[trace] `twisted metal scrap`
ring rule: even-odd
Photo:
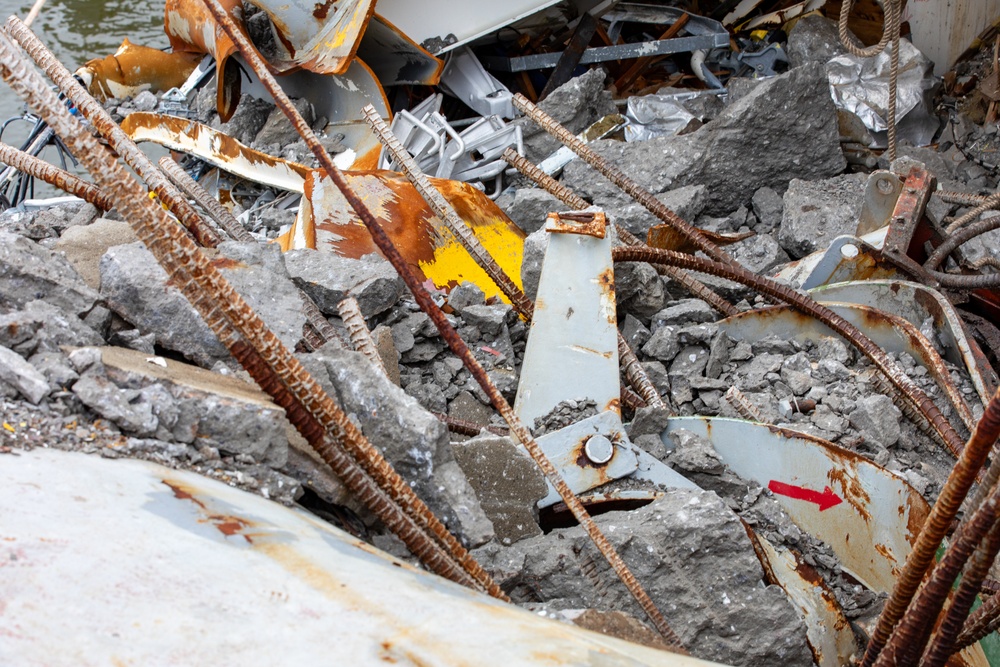
[[[173,281],[235,357],[287,413],[289,419],[358,498],[394,531],[429,569],[465,585],[478,585],[500,599],[507,597],[449,533],[315,381],[190,240],[87,132],[72,118],[5,34],[0,36],[0,75],[47,121],[105,190],[114,194],[120,209],[138,236],[168,272]],[[21,39],[38,41],[29,31],[21,33]],[[350,452],[351,456],[331,441],[331,436]]]
[[[967,445],[952,447],[958,459],[916,542],[881,616],[868,648],[865,665],[872,664],[885,645],[890,633],[905,611],[934,557],[935,552],[987,458],[990,449],[1000,433],[1000,413],[995,420],[982,418]],[[615,261],[643,261],[651,263],[665,263],[730,279],[747,285],[768,296],[774,297],[819,320],[850,341],[901,390],[915,401],[916,406],[952,446],[958,435],[938,409],[903,373],[894,373],[894,366],[882,350],[855,327],[832,311],[811,299],[771,280],[763,278],[744,269],[670,251],[645,248],[619,248],[614,251]]]
[[[111,118],[102,105],[92,98],[73,76],[16,16],[11,16],[5,25],[9,35],[14,38],[48,76],[105,138],[110,146],[150,187],[171,210],[176,211],[180,221],[202,246],[215,247],[219,242],[218,235],[202,220],[195,210],[119,126]],[[100,145],[97,150],[108,151]]]
[[[351,189],[345,179],[315,135],[268,70],[256,51],[234,24],[217,0],[202,0],[217,22],[238,47],[241,53],[318,160],[321,167],[365,225],[382,254],[391,262],[410,290],[421,309],[430,317],[453,352],[459,357],[510,426],[513,434],[525,447],[595,544],[673,649],[683,653],[682,644],[656,606],[570,489],[524,425],[488,377],[486,373],[409,267],[369,209]]]
[[[952,234],[962,227],[971,222],[986,211],[995,209],[1000,203],[1000,191],[991,195],[982,198],[974,203],[974,208],[964,215],[951,222],[946,229],[947,234]],[[967,195],[966,202],[972,201],[973,195]],[[962,193],[948,193],[953,195],[957,195]],[[958,197],[953,197],[948,198],[953,200]]]
[[[4,143],[0,143],[0,162],[78,197],[104,211],[111,210],[114,206],[114,201],[95,186],[62,169],[56,167],[34,156]]]

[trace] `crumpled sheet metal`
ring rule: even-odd
[[[199,55],[210,54],[216,61],[217,110],[223,122],[229,121],[240,100],[240,80],[241,74],[238,64],[230,58],[237,50],[235,44],[217,24],[205,5],[198,0],[166,0],[164,10],[164,28],[173,51],[191,53]],[[219,0],[225,11],[232,16],[238,27],[246,33],[241,17],[242,0]]]
[[[639,96],[628,97],[626,116],[629,122],[625,129],[625,138],[627,142],[643,141],[660,136],[675,136],[689,128],[696,117],[685,109],[678,101],[667,95],[651,95]]]
[[[880,134],[888,130],[888,87],[891,45],[882,52],[874,57],[862,58],[847,54],[832,58],[826,66],[832,96],[836,106],[857,115],[869,130]],[[936,85],[932,72],[933,64],[908,40],[900,39],[900,64],[897,93],[897,126],[900,130],[900,138],[908,140],[914,145],[927,145],[937,130],[936,119],[932,127],[924,121],[929,114],[926,104],[927,96]]]
[[[380,220],[382,227],[411,266],[440,289],[449,289],[464,281],[473,282],[488,296],[504,297],[492,280],[429,207],[405,176],[391,171],[345,172],[351,187]],[[283,248],[313,247],[351,258],[358,258],[378,251],[363,224],[331,181],[320,177],[319,172],[311,172],[306,180],[305,193],[299,216],[292,229],[282,240]],[[524,234],[484,193],[465,183],[443,179],[429,178],[431,183],[455,209],[489,253],[520,289]]]
[[[151,141],[174,150],[194,155],[223,170],[255,182],[281,189],[304,194],[298,218],[290,231],[279,239],[282,249],[312,248],[330,251],[345,257],[358,258],[378,251],[364,226],[329,179],[322,179],[320,171],[250,149],[234,139],[195,121],[149,113],[132,113],[120,125],[136,142]],[[493,282],[428,206],[405,177],[392,171],[345,171],[348,182],[382,222],[383,227],[411,266],[439,288],[448,289],[463,281],[475,282],[488,296],[502,296]],[[519,287],[524,234],[484,193],[465,183],[443,179],[429,179],[469,225],[484,246]]]
[[[143,91],[163,92],[182,85],[201,60],[200,54],[182,52],[168,53],[161,50],[132,43],[126,38],[114,54],[101,58],[91,59],[76,71],[90,93],[102,101],[111,98],[122,99],[132,97]]]
[[[0,469],[0,506],[18,509],[0,514],[0,664],[9,665],[259,665],[384,665],[389,663],[432,665],[585,665],[608,667],[710,667],[714,664],[633,644],[543,618],[416,569],[302,511],[293,510],[204,477],[142,461],[120,460],[40,448],[6,457]]]
[[[433,86],[439,84],[445,65],[444,60],[435,57],[376,12],[368,25],[357,50],[357,55],[369,65],[383,87],[398,85],[424,85]]]
[[[276,2],[260,1],[253,3],[269,16],[275,34],[275,52],[264,58],[272,70],[279,74],[303,69],[322,74],[344,74],[352,64],[356,50],[374,9],[374,0],[345,0],[338,5],[331,0],[316,3],[299,0],[283,0]],[[164,28],[174,51],[213,55],[216,60],[217,91],[217,108],[222,120],[227,121],[235,111],[241,94],[240,69],[231,58],[238,49],[199,0],[166,0],[164,11]],[[242,15],[242,0],[222,0],[221,4],[245,36],[249,37]]]

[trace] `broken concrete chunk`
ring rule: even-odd
[[[441,465],[438,475],[442,482],[445,491],[455,512],[468,548],[474,548],[484,545],[496,537],[492,522],[484,511],[474,490],[457,461],[453,460]]]
[[[611,512],[593,518],[653,599],[670,602],[660,606],[667,620],[693,655],[726,665],[813,666],[813,658],[805,640],[805,626],[779,588],[761,586],[763,573],[742,524],[714,493],[676,488],[656,502],[631,512]],[[556,609],[589,608],[633,610],[634,602],[623,586],[612,585],[614,575],[580,526],[521,541],[507,548],[494,543],[474,551],[474,555],[516,602],[543,602]]]
[[[45,378],[52,387],[66,388],[79,378],[79,374],[72,368],[66,356],[57,352],[42,352],[34,355],[28,360]]]
[[[642,353],[647,356],[665,362],[673,360],[681,350],[681,346],[675,329],[669,326],[665,326],[658,329],[652,335],[649,340],[642,348]]]
[[[101,283],[101,294],[110,308],[142,331],[156,334],[157,342],[164,347],[175,350],[202,366],[211,366],[215,361],[229,357],[228,351],[218,340],[180,291],[170,285],[168,277],[153,255],[140,242],[110,248],[100,261]]]
[[[790,257],[770,234],[758,234],[732,245],[728,251],[738,263],[754,273],[764,274],[777,267],[790,261]]]
[[[843,234],[852,234],[856,231],[867,181],[867,174],[848,174],[818,181],[793,180],[785,193],[783,215],[777,240],[794,260],[818,250],[826,248],[833,239]]]
[[[617,108],[605,86],[606,72],[601,68],[594,68],[555,89],[539,105],[541,109],[551,116],[574,134],[579,133],[606,115],[617,113]],[[563,145],[532,122],[523,122],[524,144],[527,158],[536,164]]]
[[[299,141],[300,136],[283,112],[276,107],[272,108],[263,126],[256,135],[254,143],[261,147],[277,144],[283,146]],[[305,120],[307,124],[311,127],[316,120],[314,107],[305,97],[292,100],[293,105]]]
[[[110,247],[139,241],[130,225],[126,221],[101,218],[88,225],[68,228],[56,243],[54,249],[64,254],[67,259],[90,287],[95,290],[100,290],[100,261],[104,254]]]
[[[818,14],[809,14],[797,20],[788,35],[787,54],[790,67],[797,67],[809,63],[824,65],[832,58],[845,53],[845,49],[841,43],[836,23]]]
[[[718,317],[715,311],[705,302],[699,299],[688,298],[675,301],[652,316],[651,327],[654,332],[662,326],[678,326],[716,321]]]
[[[544,257],[548,242],[548,233],[542,228],[526,236],[524,241],[523,256],[521,271],[523,290],[528,299],[534,300],[536,296]]]
[[[385,311],[395,305],[404,291],[403,283],[390,263],[377,255],[368,255],[360,259],[350,259],[309,249],[301,249],[285,253],[285,264],[291,277],[316,303],[322,312],[329,315],[338,315],[337,304],[347,296],[352,296],[358,301],[362,314],[367,318]]]
[[[504,210],[508,217],[523,230],[526,234],[530,234],[542,228],[549,213],[563,211],[567,209],[566,205],[543,189],[537,188],[520,188],[514,193],[513,200]]]
[[[264,127],[274,107],[272,103],[244,93],[239,102],[237,108],[228,122],[220,123],[218,119],[212,123],[212,127],[248,146],[252,143],[257,135]]]
[[[451,446],[455,457],[476,493],[482,507],[491,521],[498,540],[507,546],[526,538],[541,535],[541,530],[537,524],[537,503],[548,494],[544,476],[529,456],[509,439],[488,435],[483,435]]]
[[[783,197],[769,187],[764,187],[757,190],[754,194],[752,200],[753,211],[758,220],[758,226],[754,229],[760,233],[766,233],[780,226],[784,206]]]
[[[48,302],[39,300],[29,302],[20,310],[15,310],[5,315],[0,315],[0,345],[4,345],[26,356],[39,352],[57,352],[61,346],[99,345],[103,342],[99,334],[74,315],[69,314]]]
[[[0,308],[8,309],[21,307],[30,301],[43,300],[73,315],[82,315],[88,312],[100,297],[96,291],[88,286],[66,258],[22,236],[0,231]]]
[[[225,278],[247,302],[253,311],[262,318],[270,330],[289,348],[293,348],[301,338],[306,321],[301,299],[295,285],[288,276],[280,248],[275,244],[243,243],[232,241],[222,243],[216,248],[222,257],[215,262]]]
[[[368,440],[379,449],[392,466],[411,486],[417,494],[448,527],[458,530],[456,514],[441,478],[441,466],[454,460],[449,444],[447,428],[399,387],[393,384],[361,354],[349,351],[325,349],[321,352],[301,356],[302,362],[318,381],[334,396],[344,412],[356,419]]]
[[[477,327],[484,336],[491,337],[499,336],[504,325],[511,313],[511,306],[504,304],[496,305],[473,305],[460,310],[462,317],[467,324]]]
[[[721,474],[726,467],[708,440],[686,429],[675,429],[668,434],[675,446],[667,461],[673,468],[688,472],[704,473],[716,475]]]
[[[655,195],[685,185],[705,185],[713,196],[706,202],[705,213],[713,215],[727,214],[749,200],[761,186],[782,189],[792,179],[819,179],[841,173],[847,165],[840,148],[836,113],[824,68],[817,64],[808,64],[761,82],[743,98],[729,105],[721,115],[692,134],[633,143],[602,140],[590,144],[598,153]],[[568,164],[562,178],[565,184],[604,209],[629,205],[628,197],[580,161]]]
[[[15,389],[32,403],[37,404],[51,391],[51,387],[43,374],[21,356],[7,347],[0,346],[0,382],[4,383]]]
[[[447,298],[448,305],[454,310],[460,312],[466,307],[485,304],[485,295],[482,289],[477,285],[471,282],[461,282],[450,291]]]
[[[662,281],[658,273],[650,264],[638,262],[623,262],[615,265],[615,284],[617,305],[620,311],[633,313],[639,317],[648,318],[663,308],[666,298]]]
[[[701,214],[704,209],[707,198],[707,188],[703,185],[689,185],[655,195],[657,199],[683,219],[692,220]],[[650,227],[664,223],[640,204],[631,203],[618,208],[607,211],[608,216],[614,223],[622,226],[641,239],[646,239]]]
[[[874,440],[886,448],[896,444],[900,436],[900,423],[901,413],[889,397],[881,394],[875,394],[861,398],[857,401],[855,409],[850,413],[848,418],[851,424],[868,440]]]
[[[213,447],[228,454],[248,456],[253,460],[275,468],[283,466],[287,459],[289,425],[281,408],[271,403],[267,395],[245,382],[175,361],[120,348],[84,348],[97,351],[101,363],[92,365],[73,386],[73,392],[90,408],[128,433],[142,437],[149,436],[162,440]]]

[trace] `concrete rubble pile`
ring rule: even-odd
[[[864,653],[893,585],[857,567],[822,529],[822,500],[810,520],[793,508],[808,492],[836,494],[836,502],[883,521],[867,491],[829,481],[806,489],[806,446],[841,466],[893,480],[900,515],[849,547],[866,554],[877,546],[916,543],[919,523],[947,484],[956,458],[930,424],[913,419],[871,358],[829,330],[783,328],[780,301],[731,278],[691,271],[705,293],[655,263],[615,260],[610,317],[661,401],[657,406],[625,391],[612,410],[592,399],[591,386],[563,387],[564,400],[527,425],[544,446],[575,425],[611,412],[622,428],[613,445],[640,463],[576,490],[600,527],[692,657],[726,665],[854,665]],[[930,113],[951,110],[930,147],[899,144],[894,162],[878,147],[878,132],[848,123],[831,94],[829,59],[844,55],[834,22],[814,12],[794,23],[785,42],[787,71],[760,78],[731,77],[724,92],[679,101],[698,121],[681,134],[625,142],[620,132],[588,141],[588,147],[680,217],[719,242],[738,266],[828,303],[883,347],[891,360],[935,404],[963,442],[973,433],[995,387],[1000,334],[992,323],[1000,230],[987,230],[961,246],[961,258],[940,264],[955,274],[988,276],[978,290],[940,287],[947,313],[972,314],[959,336],[936,309],[915,322],[852,320],[845,298],[821,296],[828,283],[905,280],[940,286],[920,266],[948,227],[1000,188],[1000,169],[989,157],[998,130],[991,98],[974,99],[973,69],[990,66],[988,50],[952,70]],[[556,491],[389,260],[374,250],[348,251],[343,229],[325,232],[316,179],[298,193],[313,202],[312,244],[289,241],[304,222],[299,205],[271,205],[289,196],[267,180],[235,178],[203,151],[184,163],[230,208],[252,240],[225,240],[201,252],[514,603],[541,616],[672,651],[654,631],[591,538]],[[77,201],[13,206],[0,214],[0,461],[46,447],[114,459],[139,459],[202,475],[312,514],[418,568],[421,560],[327,466],[276,402],[231,353],[122,214]],[[503,398],[520,410],[532,325],[514,302],[434,252],[458,242],[438,225],[430,259],[407,260]],[[517,284],[532,302],[543,287],[554,213],[570,208],[557,197],[505,165],[487,214],[504,223],[503,243],[516,242]],[[184,115],[304,173],[322,168],[278,107],[245,91],[233,109],[222,109],[216,85],[205,85],[191,98]],[[890,263],[859,220],[871,209],[871,172],[893,175],[901,203],[915,173],[930,173],[938,184],[917,217],[924,233]],[[628,235],[652,240],[665,222],[579,157],[550,173],[607,219],[608,247],[629,248]],[[622,109],[610,64],[597,64],[550,91],[538,106],[574,135]],[[783,557],[821,594],[843,627],[825,629],[775,569]],[[843,238],[878,268],[813,284],[829,247],[845,248]],[[115,122],[162,110],[170,95],[145,91],[103,101]],[[294,104],[333,156],[358,152],[306,98]],[[517,118],[521,155],[539,164],[562,145],[528,118]],[[353,300],[372,346],[365,353],[344,305]],[[558,468],[567,476],[601,467],[581,454]],[[985,646],[963,653],[963,664],[997,664]],[[900,572],[908,553],[895,552],[871,566]],[[715,434],[725,420],[740,420],[741,442]],[[775,469],[763,477],[732,449]],[[885,329],[902,341],[893,349],[875,334]],[[822,634],[843,640],[832,656]],[[325,327],[332,333],[317,345],[309,336]],[[354,163],[359,179],[380,172]],[[778,438],[785,449],[753,451]],[[891,205],[878,226],[897,223]],[[921,291],[920,307],[938,303]],[[976,209],[976,221],[996,215]]]

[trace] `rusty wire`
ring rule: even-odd
[[[4,143],[0,143],[0,162],[22,172],[45,182],[82,199],[103,211],[111,210],[114,206],[113,200],[92,184],[85,181],[67,171],[54,166],[43,160]]]
[[[949,236],[933,251],[924,264],[924,269],[933,270],[940,266],[950,253],[964,243],[976,237],[1000,227],[1000,215],[995,215],[975,223],[953,233]]]
[[[178,164],[169,156],[163,156],[158,162],[159,166],[170,181],[182,192],[199,204],[202,208],[226,234],[234,240],[240,242],[255,242],[255,240],[240,222],[217,199],[213,197]]]
[[[726,264],[734,264],[733,259],[716,245],[704,237],[701,231],[684,220],[644,188],[617,168],[606,161],[582,141],[522,95],[515,94],[512,101],[514,105],[544,130],[569,148],[592,167],[632,197],[654,215],[680,234],[708,256],[718,262]]]
[[[152,190],[171,210],[175,211],[181,223],[202,246],[215,247],[219,242],[219,237],[200,217],[195,210],[154,164],[113,120],[100,103],[93,99],[74,77],[16,16],[11,16],[6,25],[7,33],[15,39],[35,62],[105,138],[110,146],[149,186]],[[96,150],[107,150],[101,146]]]
[[[429,316],[452,351],[459,357],[510,426],[513,434],[526,448],[576,518],[674,651],[685,652],[679,639],[667,623],[662,614],[628,568],[536,442],[530,432],[518,418],[469,349],[448,322],[444,313],[437,305],[395,247],[370,210],[351,188],[322,145],[268,70],[266,65],[217,0],[202,0],[217,22],[238,47],[242,55],[316,157],[321,167],[365,225],[377,247],[393,265],[410,290],[421,309]]]
[[[361,353],[381,371],[383,375],[387,375],[386,369],[366,323],[357,300],[353,297],[347,296],[337,304],[338,311],[348,332],[351,343],[354,350]]]
[[[590,205],[570,189],[557,181],[525,158],[508,148],[501,157],[523,175],[573,209],[585,208]],[[731,316],[739,312],[735,307],[712,290],[686,272],[669,266],[658,265],[654,267],[658,273],[677,282],[693,295],[705,301],[719,312],[727,316]],[[626,245],[641,246],[646,245],[623,227],[616,224],[615,228],[620,240]]]
[[[962,192],[942,190],[934,192],[941,200],[947,203],[963,205],[964,206],[979,206],[988,199],[988,196]]]
[[[17,49],[3,35],[0,39],[0,59],[3,78],[40,114],[106,190],[112,193],[139,238],[160,261],[178,287],[237,360],[241,362],[258,384],[286,411],[289,419],[332,467],[355,496],[387,524],[428,568],[464,585],[477,585],[503,600],[508,598],[428,509],[301,365],[177,225],[157,206],[97,142],[67,112]],[[38,40],[25,28],[21,39]],[[358,461],[353,459],[332,441],[340,442]]]

